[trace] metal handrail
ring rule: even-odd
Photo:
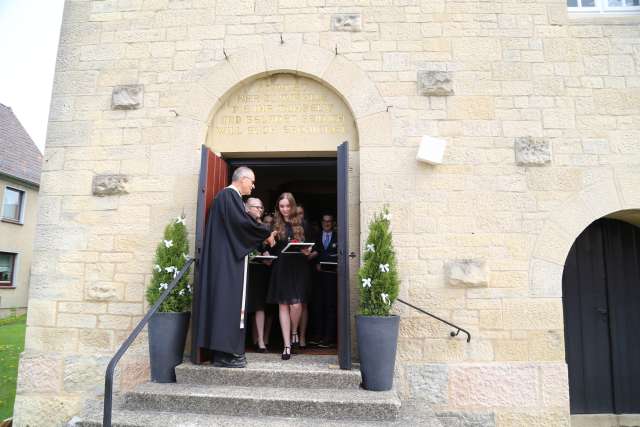
[[[108,364],[105,376],[105,389],[103,415],[103,427],[111,427],[113,392],[113,379],[115,368],[118,362],[133,342],[138,335],[146,325],[151,317],[157,312],[160,306],[165,300],[181,279],[194,261],[194,258],[189,258],[183,267],[174,278],[152,307],[141,320],[121,346]]]
[[[398,297],[396,300],[416,310],[450,326],[456,329],[456,331],[451,331],[450,336],[454,337],[459,335],[460,332],[466,333],[467,337],[466,342],[470,342],[471,338],[471,334],[466,330],[433,314],[430,313],[403,300]]]

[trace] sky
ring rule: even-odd
[[[10,107],[41,151],[44,151],[49,108],[64,0],[0,0],[0,103]]]

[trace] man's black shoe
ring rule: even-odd
[[[317,346],[320,348],[331,348],[335,347],[335,343],[330,342],[326,341],[321,341]]]
[[[245,354],[239,354],[239,355],[220,352],[216,352],[214,358],[213,367],[238,368],[245,368],[247,364]]]

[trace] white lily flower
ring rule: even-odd
[[[390,305],[390,302],[389,295],[385,293],[381,293],[381,297],[384,303]]]
[[[366,247],[366,251],[369,252],[375,252],[375,248],[374,244],[367,244]]]
[[[391,214],[389,213],[383,213],[382,217],[383,217],[384,220],[389,221],[391,220]]]
[[[168,284],[166,283],[160,283],[159,288],[161,290],[166,290],[168,288]]]
[[[187,254],[183,253],[182,255],[185,260],[189,260],[189,256]]]
[[[162,270],[161,266],[157,264],[155,264],[153,268],[158,272],[161,272]]]
[[[379,267],[380,271],[383,272],[389,272],[389,264],[380,264]]]
[[[173,241],[171,240],[163,240],[164,242],[165,247],[167,248],[171,248],[173,245]]]
[[[176,224],[181,224],[185,225],[185,217],[180,216],[176,218]]]
[[[370,288],[372,284],[371,282],[372,282],[371,278],[366,278],[362,279],[362,286]]]
[[[185,292],[185,289],[181,289],[178,293],[180,296],[184,296]]]

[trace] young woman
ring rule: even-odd
[[[310,253],[310,249],[306,250],[299,254],[280,253],[290,241],[295,240],[305,242],[304,230],[297,214],[295,199],[291,193],[283,193],[277,198],[273,229],[276,233],[277,242],[270,252],[279,257],[274,262],[266,302],[279,304],[279,317],[284,343],[282,359],[289,360],[291,353],[291,346],[299,343],[298,329],[302,312],[302,305],[308,301],[311,285],[310,271],[307,259]]]

